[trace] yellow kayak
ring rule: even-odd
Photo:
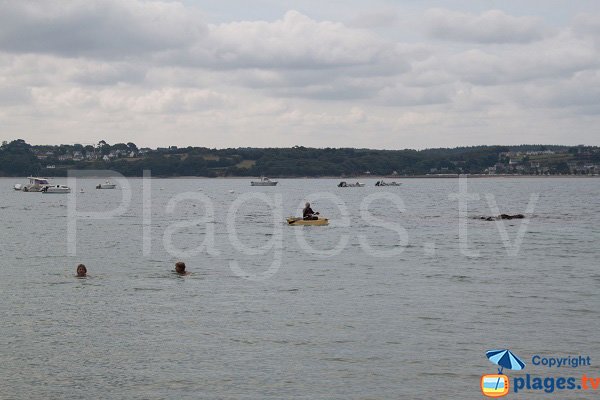
[[[305,220],[301,218],[293,217],[287,218],[288,225],[295,226],[325,226],[329,223],[327,218],[323,218],[319,217],[319,219],[315,220]]]

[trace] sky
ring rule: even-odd
[[[24,139],[33,144],[136,142],[137,146],[270,147],[361,147],[381,149],[425,148],[501,144],[600,144],[600,2],[577,0],[479,1],[301,0],[144,1],[140,0],[0,1],[0,140]]]

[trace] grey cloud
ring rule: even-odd
[[[443,104],[450,102],[455,90],[451,85],[442,85],[434,87],[413,87],[397,84],[397,85],[385,87],[378,94],[375,100],[380,104],[387,106],[417,106]]]
[[[399,19],[398,13],[394,10],[380,10],[382,11],[377,11],[362,13],[358,15],[349,22],[347,25],[354,28],[369,29],[397,26]]]
[[[238,85],[261,90],[275,96],[289,96],[316,99],[362,99],[372,95],[382,88],[381,79],[409,72],[411,58],[423,56],[424,50],[419,46],[400,46],[366,31],[348,28],[344,24],[325,21],[316,21],[296,11],[286,12],[282,19],[271,22],[258,21],[229,23],[211,26],[209,39],[200,43],[186,56],[180,53],[177,62],[181,64],[214,70],[220,69],[229,71],[225,79]]]
[[[128,63],[100,63],[96,64],[86,65],[75,70],[68,78],[73,82],[85,85],[96,85],[100,86],[113,85],[120,83],[139,84],[143,82],[146,76],[146,69],[141,66]]]
[[[445,69],[452,72],[460,80],[479,85],[494,85],[548,79],[555,79],[568,78],[579,71],[600,68],[600,60],[597,50],[591,41],[580,40],[566,33],[548,40],[517,47],[499,50],[494,52],[477,49],[473,49],[449,55],[447,59],[439,61],[445,64]]]
[[[369,32],[349,28],[340,23],[326,21],[318,22],[296,11],[288,11],[281,20],[270,22],[259,21],[253,22],[237,22],[211,26],[209,43],[202,43],[193,49],[191,55],[199,65],[209,65],[233,68],[261,68],[318,69],[366,65],[376,66],[381,60],[395,60],[399,65],[403,62],[401,54],[397,52],[394,44],[385,41]]]
[[[521,43],[539,40],[547,35],[548,31],[539,18],[531,17],[515,17],[498,10],[491,10],[479,15],[470,14],[440,9],[430,9],[425,14],[425,22],[427,33],[432,37],[443,40],[483,43]]]
[[[276,96],[287,97],[299,97],[322,100],[340,100],[347,101],[348,99],[357,100],[369,98],[376,94],[378,89],[371,81],[363,81],[343,78],[327,82],[313,83],[303,86],[289,87],[282,87],[273,89],[271,93]]]
[[[530,84],[523,88],[521,98],[528,104],[538,106],[558,108],[574,108],[583,110],[583,114],[588,112],[585,110],[596,110],[600,105],[600,71],[585,71],[575,74],[570,80],[564,80],[553,85],[537,86]]]
[[[20,105],[25,104],[29,104],[32,100],[31,89],[19,86],[11,86],[0,86],[0,106],[4,107]]]
[[[573,18],[572,25],[574,30],[581,33],[596,35],[600,34],[600,14],[580,14]]]
[[[70,57],[85,56],[110,58],[119,57],[128,57],[185,46],[206,33],[206,27],[193,9],[186,9],[182,4],[171,2],[128,0],[77,0],[66,2],[59,1],[37,2],[0,2],[0,50],[16,53],[44,53]]]

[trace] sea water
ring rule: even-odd
[[[552,372],[530,365],[531,356],[591,355],[592,363],[584,373],[600,377],[600,303],[599,298],[600,180],[564,178],[506,178],[468,179],[468,195],[460,197],[459,179],[399,179],[401,187],[374,187],[375,179],[366,179],[364,188],[337,188],[337,179],[282,179],[276,187],[251,187],[248,179],[119,179],[117,190],[95,190],[98,179],[80,179],[72,196],[15,192],[11,187],[24,179],[0,179],[0,383],[0,399],[100,398],[107,399],[404,399],[481,398],[480,375],[498,372],[485,356],[486,349],[509,348],[527,363],[526,371],[504,371],[511,377]],[[290,227],[284,222],[287,216],[299,215],[307,198],[313,209],[331,220],[327,227]],[[527,218],[495,222],[476,218],[501,214],[527,214]],[[181,277],[172,272],[175,261],[184,261],[192,275]],[[85,263],[89,276],[83,280],[73,277],[77,263]],[[514,398],[544,398],[552,395],[520,391]],[[581,398],[582,392],[562,392],[560,398]]]

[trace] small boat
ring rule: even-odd
[[[84,188],[81,188],[80,191],[80,193],[85,193],[85,192]]]
[[[21,191],[23,187],[23,185],[21,184],[15,184],[14,186],[14,190],[17,191]]]
[[[299,217],[290,217],[286,219],[288,224],[288,225],[295,226],[324,226],[328,225],[328,221],[330,221],[326,218],[319,217],[318,219],[314,220],[304,220],[303,218]]]
[[[342,181],[336,186],[341,187],[363,187],[366,185],[363,183],[358,182],[354,183],[347,183],[346,181]]]
[[[384,182],[382,179],[381,181],[377,181],[375,184],[375,186],[401,186],[401,183],[398,183],[394,181],[392,182]]]
[[[21,191],[26,192],[40,192],[45,188],[43,187],[49,186],[49,182],[46,178],[32,177],[28,177],[29,181],[29,184],[22,186],[21,187]],[[16,188],[16,184],[14,189],[19,190],[17,189]]]
[[[116,184],[111,183],[110,181],[106,180],[105,183],[96,185],[96,189],[114,189],[116,188]]]
[[[251,181],[251,186],[276,186],[278,182],[277,181],[273,181],[266,177],[262,177],[257,181]]]
[[[62,185],[49,185],[44,187],[41,191],[44,194],[67,194],[71,192],[71,190],[68,186]]]

